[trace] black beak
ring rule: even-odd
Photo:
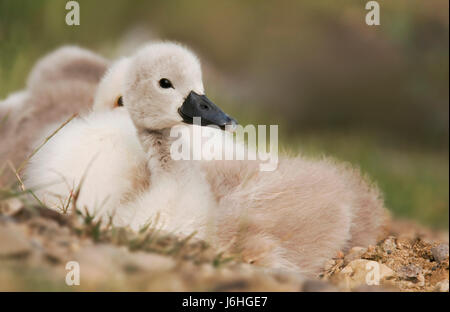
[[[218,126],[222,129],[225,129],[225,126],[230,126],[233,128],[237,125],[237,121],[233,118],[224,113],[221,109],[212,102],[204,95],[199,95],[193,91],[191,91],[181,107],[177,110],[185,123],[192,124],[194,117],[201,117],[201,126],[214,125]]]

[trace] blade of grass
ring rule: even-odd
[[[45,139],[38,147],[34,149],[30,155],[20,164],[17,170],[17,172],[19,175],[25,166],[34,155],[57,133],[65,126],[77,116],[79,114],[74,114],[67,120],[63,123],[52,133],[47,137]]]
[[[27,190],[18,172],[15,168],[11,161],[8,161],[8,165],[15,175],[18,181],[23,192],[29,192],[35,199],[38,202],[40,206],[45,207],[43,203],[41,201],[31,190]]]

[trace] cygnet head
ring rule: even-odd
[[[184,47],[178,44],[165,42],[151,44],[138,51],[130,60],[129,67],[125,75],[123,103],[128,110],[137,128],[156,131],[169,128],[183,122],[192,125],[194,117],[201,117],[202,125],[214,125],[224,128],[228,125],[234,127],[238,122],[226,114],[204,95],[204,89],[202,79],[202,74],[199,60],[194,54]]]
[[[103,77],[97,89],[94,101],[93,110],[96,111],[110,110],[124,106],[123,105],[123,94],[124,78],[130,62],[130,58],[122,58],[114,63],[108,70]]]

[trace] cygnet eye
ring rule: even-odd
[[[169,88],[173,88],[173,86],[170,80],[166,79],[167,78],[163,78],[159,81],[159,85],[163,88],[165,89]]]
[[[117,100],[116,103],[116,107],[122,107],[123,105],[123,99],[121,95]]]

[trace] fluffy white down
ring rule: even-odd
[[[76,118],[63,128],[46,144],[32,158],[25,173],[25,185],[34,191],[43,203],[56,210],[61,210],[67,204],[72,192],[76,191],[82,180],[80,192],[77,202],[77,207],[83,209],[87,208],[89,213],[104,216],[113,213],[118,206],[124,194],[132,189],[132,180],[129,176],[144,158],[144,154],[136,135],[136,131],[125,108],[105,112],[94,112],[85,117]],[[46,134],[41,138],[45,138]]]
[[[151,185],[150,189],[141,196],[134,202],[127,206],[122,207],[122,211],[115,220],[116,224],[123,225],[128,225],[134,230],[138,230],[149,221],[156,225],[156,227],[168,232],[175,234],[189,235],[194,233],[197,238],[203,239],[207,238],[213,224],[213,217],[212,213],[216,205],[214,198],[201,170],[194,169],[196,173],[186,172],[182,166],[169,174],[160,174]],[[124,215],[128,212],[132,212],[132,214]],[[122,215],[126,218],[119,219]]]
[[[147,152],[146,157],[151,174],[150,181],[150,187],[134,201],[121,208],[121,211],[116,218],[115,223],[119,225],[129,225],[133,230],[138,230],[149,222],[157,222],[156,226],[162,230],[176,234],[189,235],[195,232],[195,236],[200,239],[209,240],[214,231],[214,220],[217,209],[217,202],[209,184],[203,167],[205,161],[185,160],[173,161],[169,169],[163,170],[151,161],[152,158],[160,159],[158,152],[150,148]],[[233,135],[210,127],[201,127],[205,134],[198,148],[202,149],[206,141],[217,140],[220,145],[224,140],[233,144]],[[189,126],[185,126],[190,135],[178,137],[179,141],[189,141],[188,147],[190,156],[194,154],[192,142],[193,129],[198,126]],[[235,148],[245,148],[240,142],[234,144]]]
[[[10,110],[17,110],[22,107],[26,100],[28,96],[28,92],[26,90],[22,90],[22,91],[15,92],[11,94],[5,99],[2,101],[0,101],[0,112],[4,110],[4,111],[8,112]]]

